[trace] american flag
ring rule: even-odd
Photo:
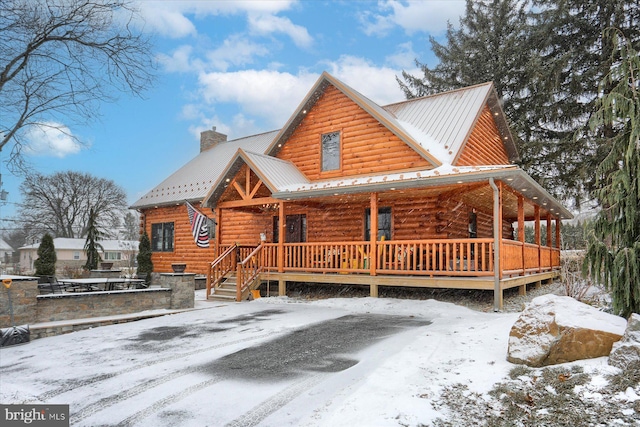
[[[186,202],[190,224],[191,224],[191,231],[197,246],[203,248],[209,248],[209,234],[207,222],[208,222],[208,218],[195,209],[189,202]]]

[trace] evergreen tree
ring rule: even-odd
[[[97,221],[97,216],[94,210],[90,208],[90,211],[87,223],[87,235],[84,247],[84,250],[87,256],[87,260],[84,266],[85,269],[90,270],[96,270],[100,261],[101,261],[100,250],[104,250],[102,246],[98,241],[104,237],[104,233],[99,229]]]
[[[640,39],[640,8],[635,0],[533,0],[527,1],[505,0],[477,1],[467,0],[466,14],[461,18],[459,31],[449,25],[444,46],[431,37],[432,49],[441,62],[433,68],[418,63],[424,76],[415,78],[404,71],[400,86],[409,98],[489,81],[493,81],[518,143],[521,165],[532,177],[558,195],[572,198],[580,205],[584,191],[592,187],[593,171],[606,151],[592,136],[587,122],[597,96],[594,90],[611,66],[610,46],[601,37],[602,30],[612,25],[618,26],[635,45]]]
[[[595,177],[593,172],[608,152],[608,146],[599,138],[610,139],[613,135],[612,126],[604,125],[596,135],[590,129],[589,118],[594,110],[599,97],[610,92],[612,88],[610,83],[600,84],[617,60],[613,53],[613,41],[602,36],[606,28],[615,27],[636,46],[640,41],[640,6],[636,0],[533,0],[532,29],[534,44],[540,47],[539,51],[542,71],[536,87],[550,95],[538,113],[540,136],[545,142],[540,165],[552,173],[549,177],[551,187],[567,187],[563,194],[575,197],[579,206],[582,195],[594,189]]]
[[[137,271],[138,275],[146,274],[146,282],[150,284],[151,276],[152,271],[153,273],[153,268],[151,244],[148,235],[145,231],[140,238],[139,247],[139,251],[137,256],[137,260],[138,264]]]
[[[607,286],[611,292],[614,311],[627,318],[633,312],[640,313],[640,55],[629,40],[618,29],[605,32],[611,36],[615,64],[600,85],[600,91],[611,88],[597,103],[599,108],[590,121],[592,128],[604,137],[608,153],[598,166],[596,175],[597,197],[602,209],[596,218],[595,229],[589,244],[585,265],[596,279]]]
[[[51,235],[47,233],[43,237],[37,251],[38,257],[34,263],[36,269],[35,276],[54,276],[56,272],[56,267],[57,257],[53,239]]]

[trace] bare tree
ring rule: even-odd
[[[55,237],[81,238],[86,235],[91,210],[94,209],[96,225],[105,230],[109,229],[114,217],[122,217],[126,208],[126,192],[111,180],[96,177],[86,173],[68,171],[59,172],[49,176],[38,174],[31,175],[22,183],[20,190],[23,196],[23,203],[20,209],[20,216],[25,223],[25,228],[33,230],[40,235],[48,231]]]
[[[8,143],[12,146],[9,163],[14,169],[23,165],[22,150],[27,142],[25,135],[32,127],[53,128],[69,133],[67,126],[62,124],[86,123],[98,116],[100,103],[114,101],[118,92],[140,96],[153,82],[154,60],[149,38],[142,33],[137,11],[128,0],[1,0],[0,5],[0,152]]]

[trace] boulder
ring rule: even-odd
[[[621,317],[605,313],[569,297],[550,295],[545,295],[532,300],[514,324],[510,332],[507,360],[513,363],[538,367],[609,355],[613,344],[622,338],[627,322]]]
[[[628,320],[626,329],[621,340],[615,343],[614,344],[609,357],[609,364],[624,370],[632,363],[640,361],[640,314],[633,313]]]

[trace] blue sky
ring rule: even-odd
[[[117,103],[102,105],[102,118],[86,127],[71,127],[67,130],[86,142],[81,147],[62,135],[34,130],[31,135],[31,149],[26,151],[28,160],[38,172],[45,174],[69,170],[85,172],[114,181],[126,190],[129,203],[134,202],[199,152],[199,132],[215,126],[230,139],[281,128],[321,73],[327,71],[381,105],[404,99],[395,79],[404,69],[418,75],[413,59],[435,66],[436,61],[430,49],[429,35],[442,39],[448,20],[456,27],[465,7],[465,0],[380,1],[138,1],[146,30],[154,35],[158,68],[158,81],[141,99],[121,95]],[[3,188],[9,192],[8,203],[0,207],[0,219],[12,216],[21,200],[18,188],[23,178],[10,175],[6,168],[7,153],[0,153]],[[15,224],[2,221],[0,228],[11,228]]]

